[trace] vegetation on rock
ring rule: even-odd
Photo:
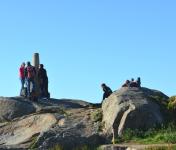
[[[78,147],[72,149],[74,150],[102,150],[98,147],[92,147],[85,145],[81,146]],[[49,150],[66,150],[62,147],[64,146],[58,145],[57,145],[53,148]]]
[[[172,96],[169,98],[168,109],[172,110],[176,110],[176,96]]]
[[[101,122],[102,120],[103,114],[102,113],[102,109],[98,109],[94,111],[91,113],[91,118],[93,122]]]
[[[175,123],[171,123],[166,126],[162,126],[159,128],[153,128],[146,131],[139,130],[135,129],[137,130],[126,129],[122,137],[117,137],[115,141],[116,143],[127,142],[132,142],[142,144],[150,144],[167,143],[176,143],[176,125]]]

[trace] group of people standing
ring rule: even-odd
[[[141,80],[139,76],[136,81],[135,79],[134,81],[134,78],[131,79],[131,82],[130,80],[126,80],[126,82],[121,86],[124,87],[136,87],[140,88],[141,86]],[[101,85],[102,89],[104,93],[103,92],[103,97],[102,101],[106,98],[107,98],[113,93],[110,87],[109,87],[104,83],[102,84]]]
[[[34,66],[32,66],[30,62],[26,62],[28,63],[26,64],[23,62],[20,67],[19,70],[19,75],[21,83],[21,85],[20,96],[24,96],[30,98],[32,95],[32,93],[35,93],[36,89],[36,82],[38,83],[39,89],[39,97],[44,97],[49,98],[48,85],[48,81],[47,72],[44,68],[43,64],[40,64],[38,69],[36,70]]]
[[[29,63],[28,61],[26,65],[24,62],[21,65],[20,69],[19,67],[19,74],[21,82],[21,87],[20,96],[24,96],[30,98],[32,93],[35,92],[36,88],[36,82],[38,82],[39,88],[39,97],[43,98],[44,97],[49,98],[50,96],[48,90],[48,81],[47,72],[44,68],[43,64],[40,64],[38,69],[37,70],[39,71],[36,71],[35,67],[31,65],[30,61]],[[133,77],[130,82],[130,80],[126,80],[126,82],[121,86],[124,87],[141,87],[141,80],[139,76],[136,81],[135,81]],[[110,87],[109,87],[104,83],[102,84],[101,85],[102,89],[104,93],[103,96],[103,100],[111,95],[113,92]],[[36,81],[36,77],[37,79],[39,81]]]

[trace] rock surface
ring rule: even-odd
[[[0,97],[0,122],[9,121],[15,118],[30,114],[35,112],[36,110],[35,106],[29,101],[26,101],[21,99],[17,97],[11,98]]]
[[[121,144],[107,145],[103,145],[99,148],[102,150],[144,150],[148,149],[150,150],[154,149],[152,150],[167,149],[173,150],[176,148],[174,148],[176,145],[176,144],[151,144],[143,145],[139,144],[141,145],[135,144],[131,144],[131,143],[129,144]]]
[[[63,99],[58,100],[56,99],[42,99],[37,102],[32,102],[19,97],[9,98],[0,98],[0,116],[1,120],[0,127],[0,149],[4,150],[9,149],[14,150],[30,149],[47,150],[60,146],[64,148],[64,150],[72,150],[87,145],[90,147],[94,147],[100,145],[110,142],[108,135],[112,135],[112,128],[118,135],[122,134],[125,128],[146,128],[153,127],[154,124],[159,124],[164,121],[162,112],[157,102],[156,104],[155,98],[165,100],[169,98],[161,92],[144,88],[139,89],[137,88],[123,88],[117,91],[116,91],[102,103],[103,113],[103,123],[102,120],[102,110],[99,104],[93,104],[79,100]]]
[[[95,146],[96,146],[100,144],[106,143],[105,140],[104,136],[101,135],[99,130],[100,130],[99,126],[100,124],[91,120],[91,115],[94,111],[94,109],[92,108],[81,108],[77,109],[71,109],[67,111],[67,115],[65,118],[64,116],[60,117],[60,120],[56,126],[48,131],[41,134],[38,139],[35,146],[42,150],[44,149],[48,149],[57,143],[60,146],[64,148],[64,150],[68,150],[67,149],[71,150],[84,145]]]
[[[159,98],[165,101],[169,98],[161,92],[155,90],[151,90],[146,88],[129,88],[125,87],[116,91],[110,96],[106,99],[104,101],[102,105],[103,113],[103,120],[105,124],[105,131],[108,135],[112,135],[114,133],[115,136],[121,136],[124,130],[124,129],[128,128],[135,129],[147,129],[153,127],[158,124],[162,124],[164,121],[164,117],[160,109],[160,107],[157,103],[155,99],[155,98]]]
[[[51,114],[39,114],[37,115],[27,116],[27,117],[13,121],[10,123],[8,123],[0,128],[0,145],[14,145],[21,144],[29,140],[35,135],[45,131],[52,127],[57,121],[53,115]]]
[[[15,102],[21,105],[24,103],[28,106],[28,103],[32,105],[35,109],[34,113],[28,114],[21,114],[24,116],[18,117],[13,120],[9,120],[9,122],[0,123],[0,149],[37,149],[46,150],[54,147],[58,145],[71,150],[75,148],[87,144],[93,146],[105,143],[105,138],[101,134],[100,130],[101,122],[98,122],[92,119],[91,116],[94,111],[102,108],[94,108],[94,105],[83,101],[77,100],[62,99],[60,100],[53,99],[49,100],[45,99],[40,100],[37,102],[31,102],[21,98],[12,98],[9,100],[8,98],[4,98],[4,99],[13,103]],[[24,111],[25,107],[20,108],[16,107]]]

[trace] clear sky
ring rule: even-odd
[[[176,0],[81,0],[0,0],[0,66],[1,70],[0,76],[1,80],[0,87],[0,96],[15,96],[19,95],[20,83],[18,76],[18,69],[22,61],[31,61],[34,52],[40,53],[40,60],[45,66],[48,72],[49,82],[49,89],[52,98],[66,98],[81,99],[93,102],[101,102],[102,96],[102,91],[99,85],[104,82],[114,90],[118,89],[126,79],[141,77],[142,85],[149,88],[160,90],[169,96],[176,94],[176,8]]]

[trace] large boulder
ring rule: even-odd
[[[78,109],[73,109],[67,110],[67,116],[63,117],[65,116],[55,117],[59,120],[56,126],[49,130],[40,134],[40,135],[35,144],[34,148],[37,148],[38,150],[53,149],[58,149],[55,147],[59,146],[63,147],[64,150],[69,150],[82,149],[80,148],[86,145],[90,147],[90,148],[95,147],[101,144],[104,144],[106,140],[104,136],[100,133],[100,122],[95,122],[95,121],[91,119],[91,114],[94,113],[95,109],[91,108],[76,108]]]
[[[96,117],[101,115],[101,111],[97,111],[97,109],[100,110],[99,105],[94,105],[90,103],[81,100],[63,99],[40,99],[36,102],[30,101],[22,97],[12,97],[10,98],[0,97],[0,149],[37,149],[42,150],[56,148],[60,145],[65,149],[69,149],[70,150],[87,145],[92,147],[97,146],[105,143],[106,139],[102,132],[102,124],[101,119],[96,119],[102,117]]]
[[[8,146],[20,144],[24,143],[30,140],[31,140],[32,137],[34,137],[42,132],[49,130],[53,125],[57,123],[57,121],[54,115],[47,113],[45,114],[37,114],[29,116],[23,117],[25,118],[20,118],[16,120],[1,126],[0,131],[0,145]]]
[[[4,97],[0,97],[0,122],[9,121],[15,118],[30,114],[35,112],[36,111],[36,107],[34,106],[32,102],[22,99],[19,97],[8,98]]]
[[[159,91],[149,89],[145,88],[132,88],[124,87],[120,89],[111,94],[107,99],[105,99],[102,105],[103,113],[103,121],[105,124],[105,131],[108,135],[112,135],[113,134],[116,136],[120,136],[122,135],[124,130],[128,128],[135,129],[148,129],[158,124],[162,124],[164,121],[163,106],[161,111],[161,107],[160,103],[166,102],[168,98],[166,95]]]

